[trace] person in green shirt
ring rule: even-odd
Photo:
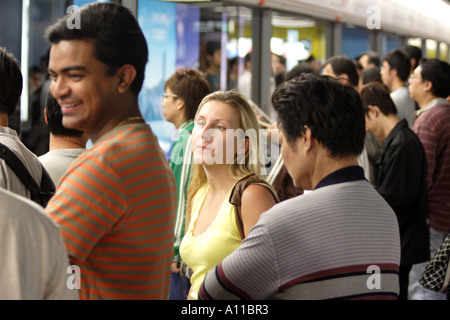
[[[193,120],[202,99],[212,91],[205,75],[200,70],[189,68],[184,68],[178,70],[167,79],[164,86],[164,90],[162,106],[162,112],[165,120],[174,124],[176,131],[172,140],[173,143],[167,157],[176,181],[178,195],[177,199],[178,203],[176,221],[174,233],[174,255],[173,262],[171,266],[171,282],[170,287],[169,300],[186,300],[190,287],[190,280],[180,272],[181,259],[179,253],[179,247],[185,232],[185,216],[187,193],[187,188],[190,176],[192,160],[192,154],[190,138],[194,125]]]

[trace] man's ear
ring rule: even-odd
[[[127,64],[123,66],[116,72],[119,78],[118,88],[117,86],[117,88],[119,93],[125,93],[130,87],[136,77],[136,70],[131,64]]]
[[[394,68],[393,70],[391,67],[390,71],[394,76],[398,76],[398,69]]]
[[[47,115],[47,107],[44,107],[44,112],[43,110],[44,114],[45,123],[48,124]]]
[[[427,92],[431,92],[432,90],[432,86],[433,88],[432,82],[428,80],[424,80],[424,90]]]
[[[183,99],[182,98],[178,98],[177,100],[176,98],[177,106],[177,110],[181,110],[185,107],[185,103]]]
[[[378,106],[368,105],[369,112],[369,116],[373,116],[371,117],[376,118],[380,115],[381,111]]]
[[[310,128],[306,126],[304,126],[303,133],[301,137],[302,140],[303,138],[303,142],[306,149],[304,150],[309,150],[311,149],[313,145],[313,141],[312,132]]]

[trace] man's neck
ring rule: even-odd
[[[81,137],[66,137],[56,136],[52,134],[50,134],[50,139],[49,150],[64,149],[79,149],[86,148],[87,139],[88,138],[83,136]]]
[[[400,121],[400,120],[397,116],[392,114],[392,115],[385,116],[385,119],[382,124],[382,132],[383,136],[382,139],[384,140],[390,133],[394,128]]]
[[[318,155],[315,167],[314,168],[314,172],[311,178],[312,188],[315,188],[320,181],[327,176],[332,173],[340,169],[352,166],[358,166],[358,162],[357,157],[333,158],[329,157],[329,151],[325,149],[319,151],[325,154]]]
[[[390,87],[391,91],[391,92],[395,91],[400,88],[405,87],[406,87],[406,82],[401,80],[397,78],[394,78],[392,82]]]
[[[435,99],[439,98],[433,95],[427,95],[418,101],[417,102],[420,108],[421,109],[425,108],[429,103]]]
[[[4,127],[8,127],[9,123],[9,116],[6,114],[1,113],[0,116],[0,126]]]

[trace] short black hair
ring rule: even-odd
[[[413,58],[415,59],[415,65],[412,66],[413,69],[417,68],[417,67],[419,64],[419,62],[422,58],[422,51],[418,47],[411,45],[403,45],[401,48],[402,51],[406,53],[409,57],[410,59]]]
[[[79,12],[75,12],[67,15],[46,30],[45,36],[52,44],[56,44],[64,40],[93,40],[94,46],[94,52],[96,59],[108,66],[110,74],[114,74],[118,69],[127,64],[131,64],[136,70],[136,77],[130,88],[135,95],[138,95],[142,87],[145,75],[145,70],[148,59],[148,49],[146,40],[136,19],[128,9],[121,5],[109,3],[92,3],[82,7]],[[69,19],[73,19],[73,14],[78,14],[80,18],[80,28],[69,29],[68,25]]]
[[[358,85],[359,79],[358,72],[357,74],[357,69],[354,62],[350,57],[343,55],[337,55],[339,56],[334,56],[330,58],[325,62],[324,67],[329,64],[331,65],[334,72],[337,76],[344,74],[348,76],[350,84],[354,87]]]
[[[403,81],[407,81],[409,75],[411,71],[411,64],[409,56],[403,51],[399,49],[394,49],[385,55],[383,61],[386,61],[389,65],[391,69],[396,69],[398,77]]]
[[[382,82],[381,76],[380,73],[380,69],[377,67],[371,67],[361,70],[361,72],[360,76],[362,80],[362,83],[363,85],[375,81]]]
[[[423,81],[427,80],[432,83],[432,94],[437,97],[447,98],[450,94],[450,67],[449,63],[435,58],[427,59],[425,58],[420,61],[419,65],[421,68],[421,75]]]
[[[47,122],[50,133],[57,136],[76,137],[81,137],[83,134],[83,132],[75,129],[69,129],[63,126],[62,121],[63,117],[60,105],[58,103],[54,97],[49,92],[47,96],[45,110],[47,118]]]
[[[303,134],[304,125],[310,129],[313,137],[330,151],[331,156],[336,157],[357,156],[363,152],[365,136],[365,116],[360,97],[357,91],[350,86],[342,84],[335,78],[307,73],[281,84],[275,91],[272,97],[272,103],[279,116],[281,130],[286,137],[288,143],[292,143]]]
[[[397,109],[389,93],[389,89],[385,85],[380,82],[372,82],[365,85],[361,88],[360,93],[362,104],[366,114],[370,113],[369,112],[368,105],[377,106],[383,114],[387,116],[392,114],[395,115],[397,114]]]
[[[18,62],[14,55],[5,48],[0,47],[0,113],[4,113],[10,116],[15,112],[21,96],[23,88],[23,79],[20,67]]]
[[[308,62],[304,61],[301,61],[287,73],[285,81],[286,80],[290,80],[304,73],[314,73],[314,71],[313,69]]]
[[[377,52],[373,51],[368,51],[364,53],[360,56],[360,58],[365,55],[367,55],[368,59],[368,63],[370,64],[374,64],[374,66],[379,67],[380,67],[380,58]]]
[[[215,40],[211,40],[206,43],[206,54],[212,56],[217,50],[221,50],[221,44],[220,42]]]

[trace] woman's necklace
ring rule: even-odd
[[[144,121],[146,120],[142,117],[131,117],[129,118],[124,120],[114,127],[116,128],[121,126],[127,123],[128,122],[132,121],[136,121],[140,120],[138,121],[144,120]]]

